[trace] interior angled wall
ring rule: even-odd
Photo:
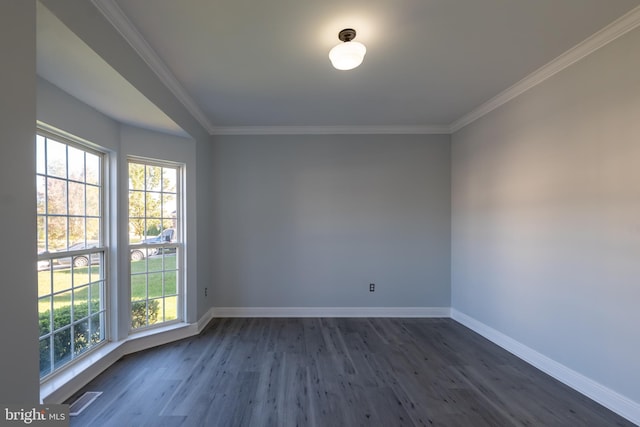
[[[640,414],[640,309],[640,93],[640,29],[636,29],[599,50],[456,133],[452,137],[452,308],[507,336],[618,394],[619,401]]]

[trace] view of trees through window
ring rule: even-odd
[[[105,340],[106,310],[104,300],[106,281],[105,249],[103,239],[103,154],[57,138],[39,135],[36,139],[37,183],[36,201],[37,207],[38,295],[38,304],[40,335],[40,377],[45,376]]]
[[[129,173],[129,235],[131,255],[131,272],[130,279],[131,301],[131,328],[136,329],[179,319],[179,280],[181,240],[179,233],[179,167],[131,160],[128,167]]]
[[[87,240],[98,241],[100,234],[101,187],[100,182],[101,165],[99,156],[42,136],[38,136],[38,160],[37,193],[38,225],[38,248],[40,252],[64,249],[76,243]]]

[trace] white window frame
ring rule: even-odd
[[[71,358],[55,368],[54,355],[55,345],[50,345],[50,363],[51,369],[47,374],[40,376],[40,382],[43,383],[88,357],[109,342],[111,338],[110,326],[111,322],[110,292],[109,225],[109,196],[110,192],[109,177],[109,153],[90,142],[50,127],[39,122],[37,126],[35,144],[37,144],[37,137],[43,137],[76,149],[98,156],[100,160],[100,167],[99,186],[101,190],[99,211],[98,216],[101,221],[99,232],[99,240],[102,244],[98,246],[85,249],[56,252],[44,252],[37,255],[38,267],[43,263],[48,263],[51,283],[50,293],[45,295],[38,295],[38,302],[42,298],[51,298],[50,308],[49,333],[38,337],[39,343],[42,337],[50,337],[56,332],[67,328],[72,328],[81,321],[74,319],[70,325],[54,330],[53,315],[54,311],[53,297],[59,293],[74,289],[74,283],[68,290],[58,291],[53,290],[54,271],[52,267],[55,261],[66,258],[71,260],[69,266],[71,272],[75,268],[72,261],[79,256],[84,255],[90,256],[98,252],[102,253],[100,280],[103,284],[99,313],[102,313],[102,340],[90,346],[80,354],[74,355],[74,339],[71,340]],[[41,173],[36,169],[36,177],[48,177],[46,151],[44,161],[45,171]],[[68,183],[76,181],[68,177],[68,152],[67,150],[67,177],[51,177],[63,180]],[[44,217],[45,221],[50,215],[47,211],[43,213],[37,213],[37,218]],[[67,192],[67,214],[60,216],[69,218],[69,196]],[[87,323],[91,325],[90,317],[86,317]],[[70,309],[73,313],[73,296]],[[45,201],[47,198],[47,189],[45,185]],[[67,234],[67,246],[71,243]],[[44,239],[48,239],[46,230]],[[91,304],[89,296],[87,304]],[[91,284],[86,285],[90,288]]]
[[[175,228],[178,236],[177,241],[166,243],[131,243],[127,232],[127,248],[129,253],[135,250],[142,250],[146,252],[160,247],[176,249],[176,288],[177,296],[176,319],[161,321],[136,328],[132,328],[132,311],[131,282],[132,278],[131,263],[128,263],[127,276],[127,294],[128,306],[127,317],[130,335],[185,322],[186,281],[185,248],[184,244],[186,228],[184,201],[185,164],[183,163],[137,156],[127,156],[126,167],[126,175],[129,179],[129,164],[134,163],[147,166],[176,169],[176,221]],[[130,188],[127,181],[127,194],[123,197],[127,197],[127,230],[129,227],[129,207],[128,196]],[[149,301],[148,295],[145,301]]]

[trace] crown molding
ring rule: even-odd
[[[424,125],[420,126],[256,126],[214,127],[212,135],[329,135],[370,134],[451,134],[450,127],[446,125]]]
[[[384,126],[214,126],[158,55],[114,0],[91,0],[96,7],[123,37],[200,124],[212,135],[305,135],[372,134],[451,134],[461,129],[539,84],[616,39],[640,26],[640,5],[521,80],[448,125]]]
[[[640,25],[640,5],[602,29],[521,80],[465,115],[451,123],[449,127],[452,134],[461,129],[537,85],[597,50],[632,30]]]
[[[159,78],[162,82],[184,106],[195,119],[206,129],[209,134],[212,134],[214,127],[205,114],[187,92],[160,57],[150,45],[114,0],[92,0],[92,3],[130,45],[143,60]]]

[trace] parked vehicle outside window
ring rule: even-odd
[[[94,265],[100,264],[101,260],[101,253],[97,252],[89,254],[82,254],[71,257],[58,258],[53,260],[53,266],[65,266],[86,267],[90,263]],[[139,261],[149,256],[153,256],[165,253],[175,253],[175,246],[168,248],[131,249],[131,261]],[[174,243],[176,235],[175,229],[171,228],[163,231],[160,235],[150,238],[144,239],[142,243],[152,244],[169,243]],[[76,251],[88,249],[97,248],[99,243],[98,241],[89,241],[87,242],[80,242],[72,245],[65,251]],[[47,261],[45,266],[43,261],[43,264],[37,267],[44,269],[50,267]]]
[[[140,260],[145,258],[145,252],[149,256],[163,254],[176,253],[176,247],[156,247],[154,248],[142,249],[136,248],[131,250],[131,260],[134,261]],[[140,243],[149,244],[175,243],[177,240],[177,234],[175,228],[167,228],[157,236],[145,239]]]

